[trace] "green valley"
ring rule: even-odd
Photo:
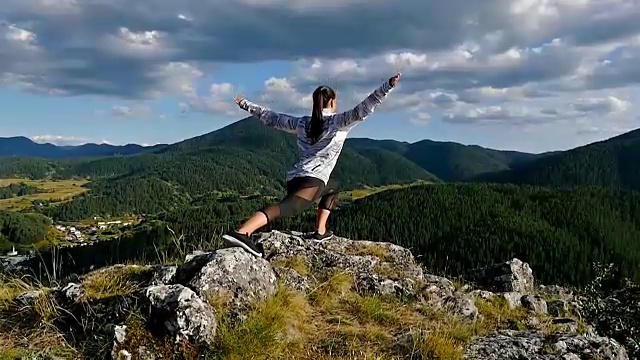
[[[396,242],[412,249],[424,265],[436,271],[457,274],[468,268],[514,256],[526,259],[546,281],[555,273],[555,278],[569,284],[584,284],[592,275],[589,264],[594,261],[614,261],[633,277],[640,275],[639,223],[638,196],[634,191],[634,167],[628,155],[639,148],[634,132],[566,152],[535,154],[496,150],[447,142],[425,140],[414,143],[356,138],[348,140],[333,175],[341,185],[340,206],[330,220],[337,232],[346,236]],[[128,155],[61,158],[12,157],[0,158],[0,174],[6,177],[20,176],[25,183],[43,189],[59,184],[59,190],[10,196],[1,201],[18,204],[11,210],[42,215],[56,223],[83,221],[97,216],[107,219],[140,215],[145,221],[125,232],[149,231],[149,223],[169,228],[187,238],[218,244],[219,235],[259,208],[282,197],[284,188],[284,175],[296,158],[295,137],[266,127],[249,117],[214,132],[173,144],[139,149]],[[314,209],[299,216],[276,221],[270,228],[312,230]],[[5,231],[5,245],[19,244],[24,249],[25,240]],[[37,236],[25,243],[43,243],[40,231]],[[487,182],[504,182],[522,185],[488,185]],[[64,191],[68,196],[53,196]],[[615,167],[608,163],[616,158]],[[8,185],[18,180],[3,181]]]

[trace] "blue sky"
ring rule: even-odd
[[[153,108],[159,115],[153,118],[117,118],[95,114],[96,110],[108,109],[123,102],[92,96],[69,97],[51,97],[31,94],[12,89],[0,89],[0,97],[6,101],[2,113],[0,130],[3,136],[25,136],[35,138],[42,137],[42,141],[64,144],[75,144],[89,142],[107,142],[115,144],[137,143],[142,144],[171,143],[210,132],[237,121],[241,117],[223,114],[195,113],[182,114],[175,99],[162,99],[151,102]],[[417,126],[409,121],[403,112],[387,112],[373,115],[352,131],[351,137],[367,137],[379,139],[393,139],[412,142],[427,138],[468,143],[482,143],[490,145],[496,140],[489,130],[483,133],[469,133],[466,128],[447,127],[438,122]],[[250,99],[251,90],[260,88],[262,81],[256,79],[267,79],[271,74],[270,68],[266,67],[260,71],[251,71],[255,78],[249,78],[243,66],[231,66],[227,66],[221,77],[232,79],[250,89],[247,93]],[[233,103],[233,98],[228,98],[229,103]],[[301,110],[292,113],[301,114]],[[262,126],[258,121],[255,126]],[[393,101],[391,95],[388,100]],[[159,117],[164,114],[166,118]]]
[[[340,109],[347,110],[400,68],[403,74],[400,85],[371,117],[354,129],[350,136],[416,141],[424,138],[535,152],[570,148],[623,133],[640,126],[637,108],[640,78],[636,65],[640,57],[640,5],[632,0],[586,0],[578,2],[563,0],[513,0],[506,6],[502,0],[489,0],[473,5],[457,0],[445,4],[434,0],[408,0],[394,6],[395,15],[382,25],[379,20],[388,18],[389,2],[371,0],[363,7],[361,0],[334,1],[242,0],[226,1],[113,0],[102,2],[61,0],[57,2],[7,0],[0,10],[0,97],[4,108],[0,116],[0,136],[28,136],[36,141],[69,144],[92,142],[155,144],[174,142],[218,129],[245,116],[231,101],[238,92],[277,111],[299,114],[309,113],[309,93],[322,82],[338,88]]]

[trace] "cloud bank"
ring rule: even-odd
[[[380,0],[233,0],[180,0],[4,0],[0,12],[0,86],[16,87],[29,92],[54,96],[95,95],[131,100],[174,98],[182,111],[197,111],[236,116],[241,115],[231,101],[239,86],[228,82],[209,84],[207,93],[197,92],[206,73],[215,73],[216,66],[227,63],[256,63],[275,60],[292,62],[292,72],[285,77],[265,79],[263,89],[251,99],[282,111],[306,114],[310,106],[310,92],[321,82],[338,88],[341,104],[354,104],[399,69],[403,72],[402,82],[392,101],[386,102],[379,110],[401,112],[416,125],[438,121],[457,126],[564,126],[578,136],[611,135],[639,126],[638,103],[640,79],[640,3],[636,0],[485,0],[471,3],[467,0],[407,0],[396,4]],[[128,117],[146,114],[146,109],[112,108],[113,116]]]

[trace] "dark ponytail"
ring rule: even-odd
[[[319,141],[321,135],[323,130],[324,124],[323,109],[328,105],[331,100],[335,99],[335,92],[330,88],[326,86],[320,86],[314,91],[312,96],[313,100],[311,119],[307,132],[307,137],[312,145]]]

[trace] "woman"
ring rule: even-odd
[[[315,241],[323,241],[331,238],[334,234],[325,227],[330,213],[334,209],[337,192],[329,180],[349,131],[374,111],[375,107],[381,103],[387,95],[396,85],[400,77],[400,72],[383,84],[353,109],[336,115],[337,103],[335,91],[328,86],[320,86],[313,93],[313,106],[311,116],[297,117],[276,113],[246,100],[240,95],[235,100],[239,107],[249,112],[268,126],[297,135],[297,143],[300,150],[300,159],[291,171],[287,173],[286,196],[279,204],[273,204],[256,212],[239,228],[224,235],[223,239],[232,246],[239,246],[255,256],[261,257],[262,253],[251,238],[252,234],[278,217],[295,215],[305,209],[315,201],[319,200],[316,226],[316,230],[312,237]]]

